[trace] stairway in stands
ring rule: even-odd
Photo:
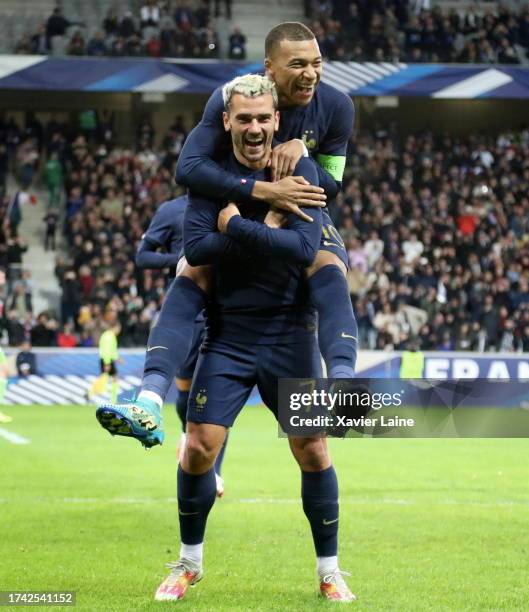
[[[22,221],[19,227],[19,234],[29,247],[27,252],[23,255],[23,269],[30,271],[31,277],[33,304],[33,311],[36,316],[44,310],[53,309],[59,316],[60,295],[61,291],[54,272],[55,266],[55,258],[58,251],[44,251],[44,231],[45,225],[43,220],[47,207],[47,191],[37,186],[31,187],[28,193],[37,197],[34,205],[27,203],[22,207]],[[19,188],[15,180],[11,176],[8,182],[8,195],[13,196]],[[59,229],[57,235],[58,239],[60,235]]]
[[[267,33],[274,26],[286,21],[303,21],[303,0],[256,0],[233,0],[232,15],[232,22],[227,22],[231,28],[238,26],[247,37],[247,60],[262,60],[264,56],[264,41]]]

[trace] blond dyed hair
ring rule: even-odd
[[[274,109],[278,108],[278,95],[275,83],[265,76],[256,74],[249,74],[237,77],[224,85],[222,90],[223,100],[226,111],[228,111],[233,94],[239,94],[249,98],[254,98],[268,94],[272,94]]]

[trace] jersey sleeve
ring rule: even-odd
[[[279,257],[304,267],[309,266],[315,258],[320,243],[322,228],[322,215],[321,208],[302,208],[302,210],[312,218],[313,222],[307,222],[292,213],[288,217],[287,228],[283,229],[271,228],[262,223],[256,222],[237,215],[231,218],[227,228],[227,233],[257,255]],[[318,185],[317,171],[311,159],[303,158],[298,164],[295,171],[296,176],[302,176],[313,185]]]
[[[251,179],[242,179],[223,169],[219,164],[214,161],[229,140],[229,136],[224,129],[222,119],[224,108],[221,89],[219,88],[212,95],[208,101],[201,120],[188,136],[178,159],[176,170],[176,181],[204,197],[219,200],[231,200],[243,203],[252,202],[251,194],[255,180]]]
[[[141,268],[147,268],[160,269],[166,267],[176,266],[179,259],[179,253],[160,253],[156,252],[157,249],[166,245],[170,241],[172,234],[180,227],[166,202],[158,208],[148,228],[142,238],[136,254],[136,265]]]
[[[316,161],[320,167],[319,173],[320,184],[325,190],[328,196],[335,197],[341,187],[346,161],[347,145],[353,131],[355,116],[354,104],[350,98],[344,94],[340,94],[340,98],[336,101],[328,130],[316,156]]]
[[[173,267],[177,265],[180,257],[180,253],[161,253],[156,251],[158,245],[149,241],[145,236],[140,244],[136,253],[135,263],[138,268],[157,269],[161,269],[167,267]]]
[[[190,192],[188,205],[185,210],[183,231],[184,253],[188,263],[193,266],[206,265],[217,263],[220,257],[247,257],[244,251],[231,236],[217,232],[217,223],[219,207],[215,202],[201,197]]]
[[[156,211],[148,228],[142,238],[143,239],[159,247],[166,245],[173,231],[173,220],[166,205],[162,204]]]

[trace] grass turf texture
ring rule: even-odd
[[[528,440],[385,440],[357,439],[330,441],[341,488],[340,565],[353,573],[348,582],[360,600],[352,604],[357,610],[527,610],[529,591],[526,574],[529,524],[526,457]],[[78,610],[156,610],[176,604],[153,602],[154,591],[166,574],[164,563],[179,557],[175,481],[175,446],[180,432],[172,408],[165,409],[168,438],[164,446],[145,452],[135,440],[110,436],[97,424],[92,407],[20,407],[6,408],[15,421],[0,427],[30,438],[31,444],[19,447],[0,438],[1,496],[0,590],[76,590]],[[308,526],[299,502],[300,479],[285,440],[278,439],[274,421],[266,409],[246,408],[232,432],[225,460],[226,496],[213,507],[208,526],[205,551],[205,579],[176,606],[191,610],[313,610],[334,606],[318,599],[314,555]]]

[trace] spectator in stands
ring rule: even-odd
[[[18,170],[18,179],[23,190],[27,190],[31,185],[38,165],[39,157],[38,144],[35,138],[31,137],[28,137],[21,142],[17,150],[16,159]]]
[[[44,245],[45,251],[52,250],[56,250],[56,234],[58,219],[58,212],[51,207],[46,214],[44,218],[45,226],[45,232]]]
[[[46,24],[42,22],[38,27],[35,33],[31,37],[31,54],[46,55],[50,52],[49,39],[46,32]]]
[[[61,318],[61,325],[70,322],[76,322],[78,317],[81,304],[81,288],[75,272],[74,270],[67,271],[62,279]]]
[[[75,348],[78,344],[77,336],[74,334],[72,326],[70,323],[66,323],[61,331],[58,332],[57,337],[57,346],[63,348]]]
[[[155,37],[158,32],[158,28],[160,20],[161,14],[160,8],[157,0],[146,0],[140,10],[140,26],[144,40],[149,39],[154,36]]]
[[[16,45],[14,51],[15,54],[25,55],[32,54],[33,50],[32,40],[29,33],[24,33],[21,38]]]
[[[20,377],[26,377],[37,374],[37,360],[36,356],[31,349],[31,345],[29,341],[24,341],[21,346],[16,358],[16,362],[17,372]]]
[[[57,37],[64,37],[69,27],[74,25],[81,26],[85,25],[81,22],[68,20],[62,13],[62,8],[58,5],[53,11],[52,15],[48,19],[46,23],[46,33],[48,40],[48,48],[53,50],[54,40]]]
[[[10,284],[18,280],[22,279],[23,255],[27,252],[28,247],[24,240],[16,234],[7,239],[7,253],[8,275],[8,280]]]
[[[239,27],[235,27],[232,32],[229,39],[229,59],[240,60],[246,59],[246,37],[242,33]]]
[[[103,33],[101,31],[97,31],[89,41],[86,47],[86,54],[90,56],[103,56],[107,55],[107,48],[105,42]]]
[[[58,325],[57,321],[46,312],[43,312],[38,315],[36,323],[31,330],[31,343],[35,346],[42,347],[51,346],[55,346],[57,342],[57,331]]]
[[[13,285],[13,292],[8,302],[8,307],[11,312],[14,312],[19,320],[25,320],[27,316],[32,314],[32,305],[31,294],[26,289],[24,283],[20,281],[16,281]]]
[[[83,35],[78,29],[71,38],[67,47],[67,54],[70,55],[82,56],[86,54],[85,41]]]
[[[194,23],[194,15],[192,10],[187,0],[180,0],[176,5],[174,13],[174,19],[177,26],[180,31],[185,32],[192,30]]]

